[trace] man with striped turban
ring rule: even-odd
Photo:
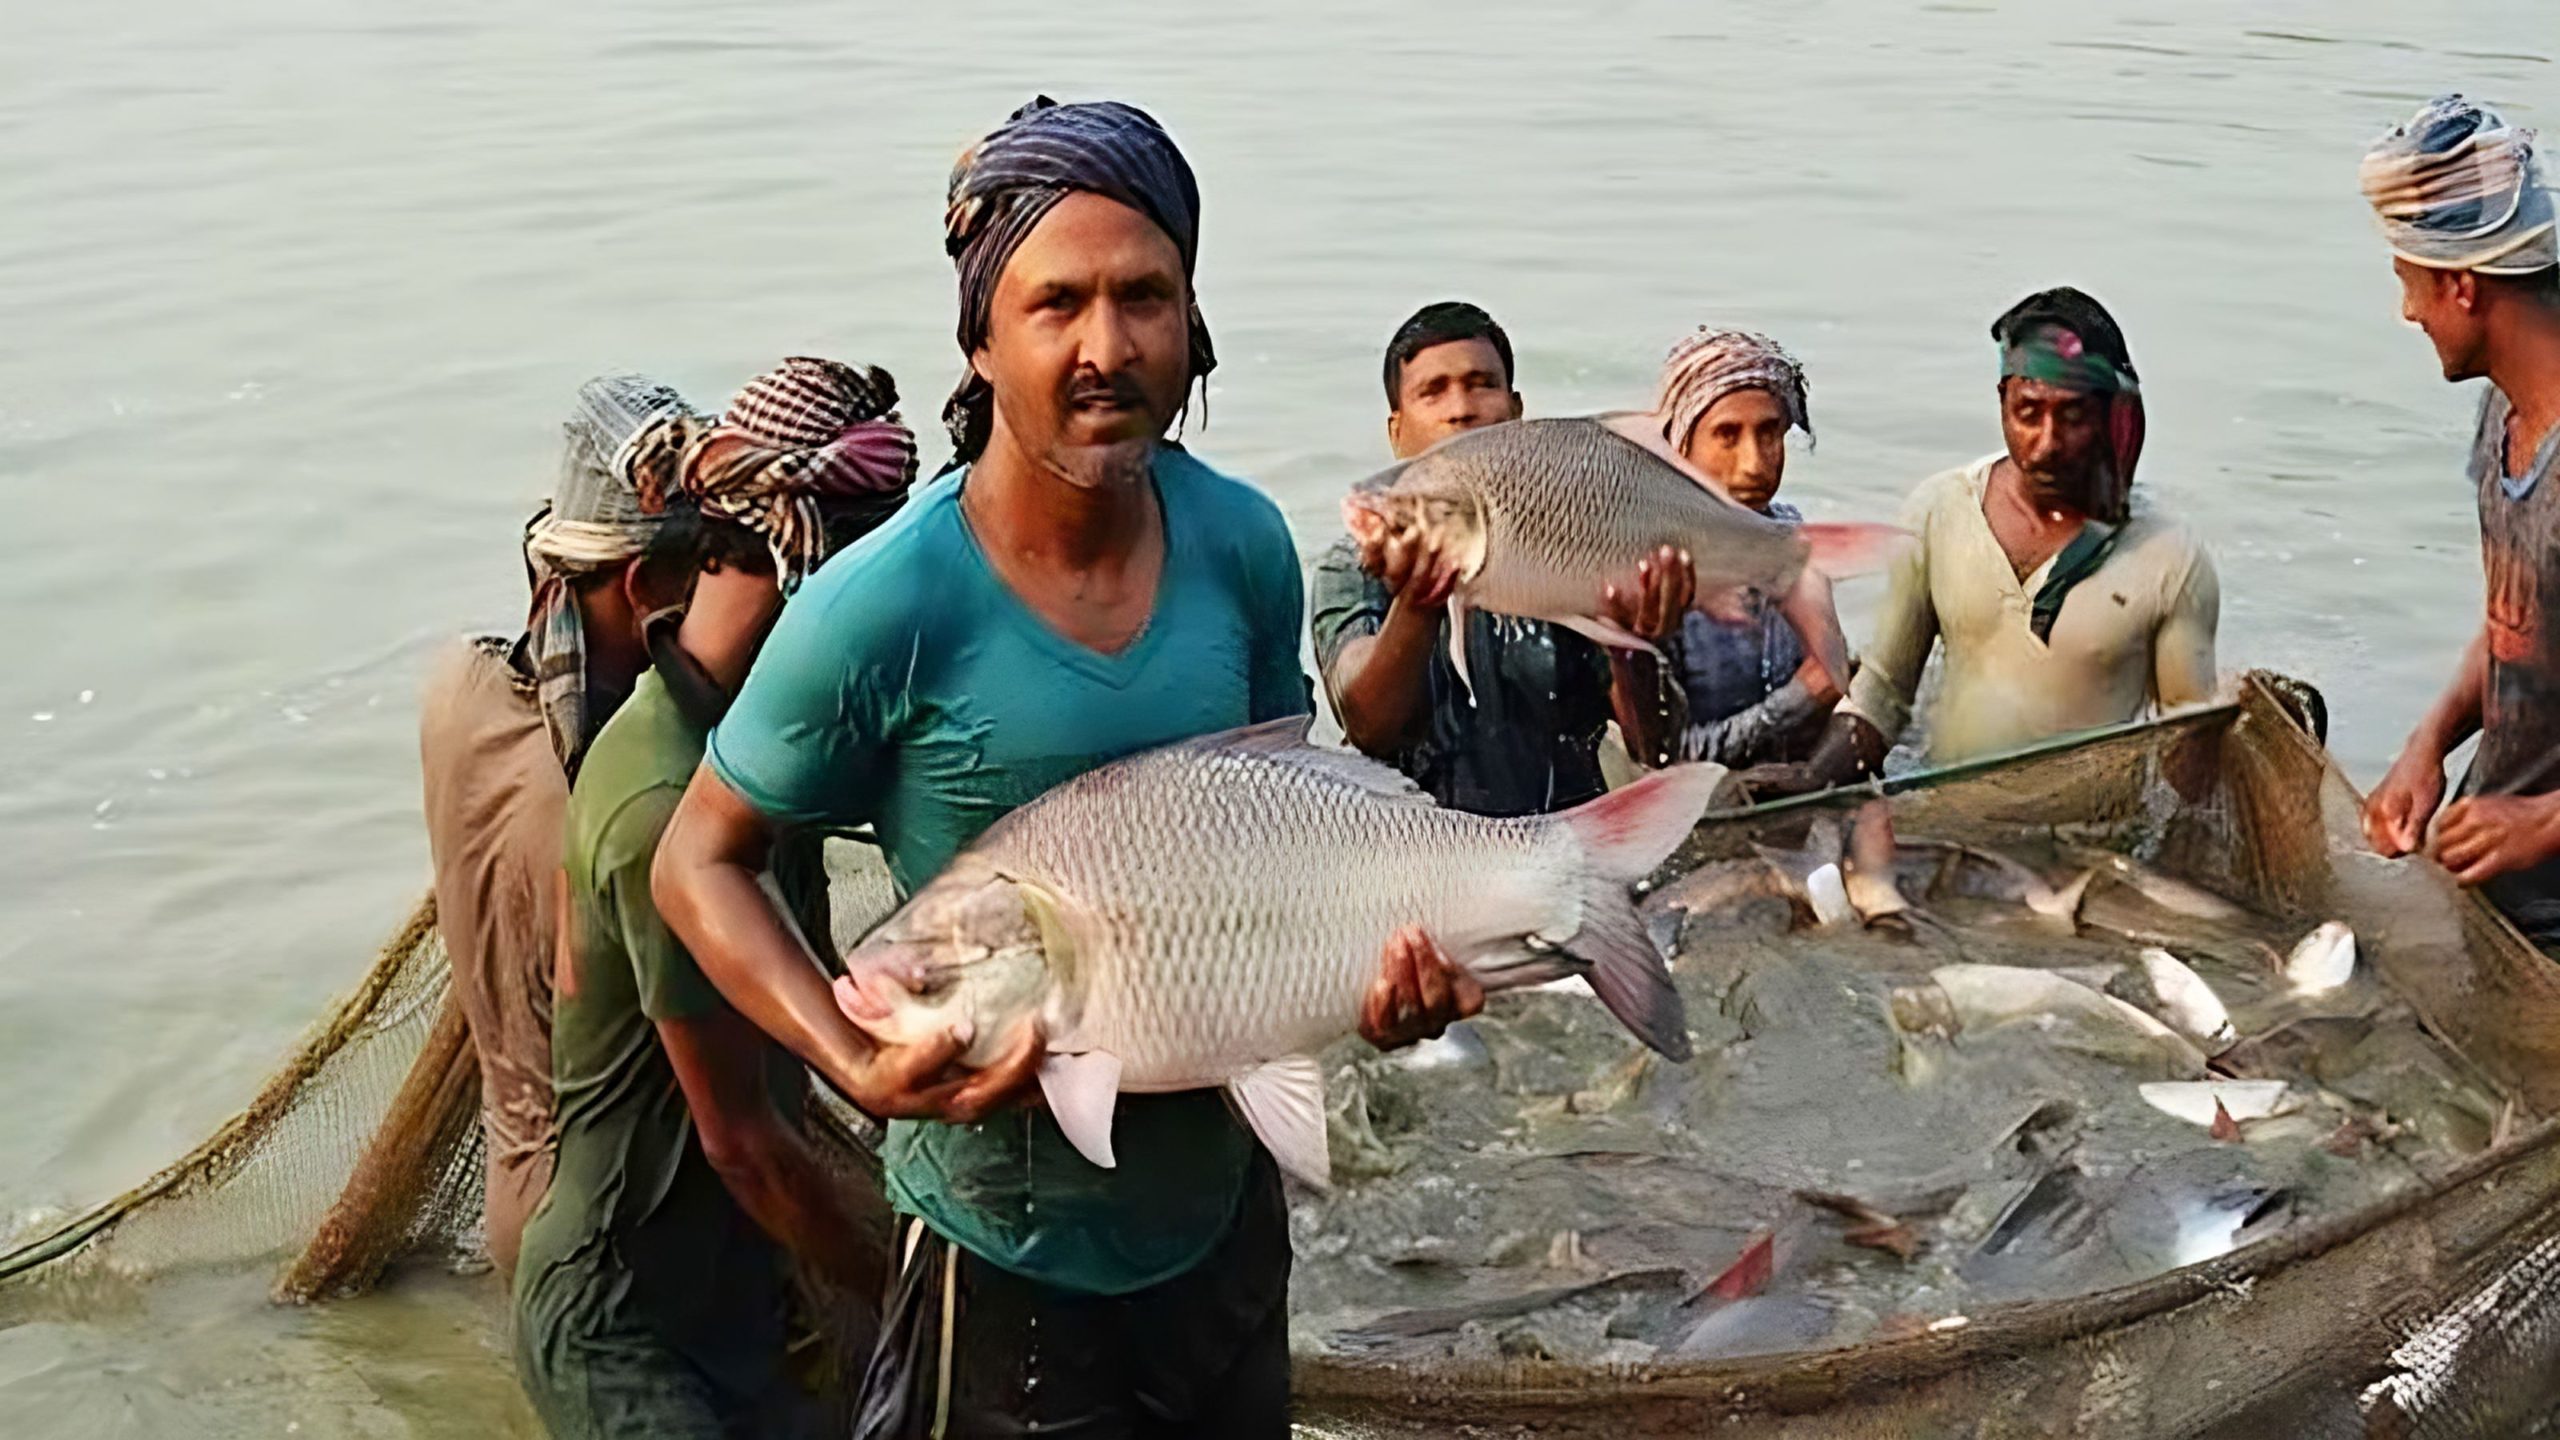
[[[913,439],[894,414],[895,388],[885,372],[800,356],[747,383],[716,423],[669,407],[618,451],[636,510],[655,524],[648,553],[686,596],[680,617],[646,627],[650,666],[586,749],[565,809],[565,903],[551,1031],[557,1117],[556,1171],[525,1231],[514,1286],[517,1366],[554,1436],[797,1434],[811,1402],[785,1379],[786,1251],[866,1303],[883,1286],[887,1215],[877,1196],[847,1195],[802,1137],[804,1069],[724,1000],[659,917],[651,900],[649,872],[667,821],[787,595],[839,547],[875,527],[900,504],[917,471]],[[816,835],[776,846],[771,873],[795,920],[810,935],[828,935],[826,876]]]
[[[562,816],[571,780],[591,739],[647,664],[643,619],[682,600],[682,579],[650,558],[665,519],[644,502],[628,467],[630,441],[655,420],[693,413],[674,389],[636,375],[609,375],[584,383],[566,426],[561,468],[550,499],[525,528],[522,553],[534,594],[526,630],[519,638],[479,637],[458,642],[432,666],[422,697],[420,740],[425,820],[433,863],[438,926],[478,1067],[486,1156],[485,1240],[501,1274],[513,1274],[522,1226],[550,1180],[555,1133],[551,1063],[552,971]],[[348,1213],[366,1200],[352,1188],[330,1225],[352,1233],[389,1221]],[[411,1085],[432,1089],[438,1077],[421,1073]]]
[[[1917,539],[1894,560],[1872,643],[1810,761],[1744,773],[1754,791],[1781,793],[1875,774],[1911,721],[1923,671],[1943,643],[1944,672],[1926,728],[1929,761],[1953,763],[2207,699],[2215,692],[2219,586],[2210,557],[2193,535],[2154,508],[2133,505],[2133,478],[2145,431],[2140,386],[2123,334],[2106,308],[2082,291],[2065,287],[2029,295],[1993,322],[2004,451],[1925,480],[1907,502],[1899,523]]]
[[[1040,1066],[1042,1038],[1030,1024],[979,1072],[880,1074],[877,989],[914,978],[869,973],[831,994],[802,941],[777,919],[753,878],[781,836],[872,825],[901,893],[912,893],[992,822],[1064,781],[1132,751],[1308,711],[1310,692],[1297,662],[1303,602],[1296,552],[1277,506],[1163,438],[1214,361],[1192,286],[1200,202],[1189,166],[1154,118],[1121,103],[1062,105],[1039,98],[962,155],[950,182],[945,237],[960,278],[958,340],[970,368],[948,409],[958,464],[794,597],[721,725],[659,851],[654,893],[673,930],[733,1004],[862,1106],[892,1119],[883,1162],[900,1223],[896,1277],[856,1428],[861,1435],[1286,1435],[1288,1222],[1276,1168],[1215,1090],[1120,1097],[1112,1129],[1117,1168],[1093,1166],[1065,1139],[1052,1112],[1076,1108],[1075,1084],[1116,1084],[1101,1066]],[[1384,1043],[1429,1034],[1482,1000],[1435,952],[1405,936],[1390,950],[1365,1028]],[[1035,1076],[1060,1092],[1052,1109],[1011,1105]]]
[[[2447,380],[2486,378],[2467,469],[2481,520],[2487,613],[2450,686],[2420,723],[2364,811],[2364,831],[2377,852],[2395,856],[2426,848],[2466,885],[2479,886],[2524,932],[2547,948],[2560,948],[2560,627],[2549,620],[2545,599],[2560,590],[2560,366],[2560,240],[2553,189],[2536,162],[2534,134],[2457,95],[2432,101],[2373,146],[2360,178],[2395,260],[2404,317],[2427,333]],[[2481,740],[2458,798],[2437,818],[2449,752],[2476,731]]]
[[[1733,621],[1690,610],[1662,647],[1667,665],[1661,678],[1685,697],[1688,722],[1679,735],[1677,759],[1716,761],[1737,768],[1803,758],[1841,692],[1821,666],[1808,659],[1792,626],[1774,608],[1753,597],[1750,616]],[[1808,386],[1797,359],[1767,337],[1739,330],[1702,327],[1672,348],[1662,369],[1657,406],[1665,437],[1696,469],[1737,502],[1771,517],[1800,524],[1801,512],[1775,497],[1785,475],[1787,433],[1800,429],[1811,439]]]

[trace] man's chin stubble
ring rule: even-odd
[[[1099,490],[1131,487],[1148,477],[1156,441],[1138,438],[1099,445],[1057,447],[1046,459],[1044,468],[1056,477],[1079,488]]]

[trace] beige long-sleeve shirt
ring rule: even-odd
[[[1900,523],[1917,537],[1890,570],[1888,593],[1846,705],[1892,738],[1905,730],[1928,657],[1942,641],[1946,654],[1943,680],[1927,725],[1927,759],[1934,765],[1954,762],[2208,698],[2216,689],[2215,638],[2219,608],[2219,581],[2208,553],[2184,528],[2148,510],[2136,511],[2101,567],[2070,590],[2046,641],[2031,630],[2032,603],[2053,562],[2021,579],[1991,529],[1982,501],[1996,455],[1924,480],[1907,501]]]

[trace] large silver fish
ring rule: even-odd
[[[1724,772],[1715,765],[1673,766],[1561,815],[1493,820],[1439,807],[1396,771],[1354,754],[1307,745],[1307,716],[1180,743],[1109,764],[1061,786],[990,828],[848,957],[851,972],[878,966],[906,983],[869,986],[846,1011],[881,1038],[912,1042],[956,1030],[972,1038],[963,1063],[986,1064],[1036,1015],[1047,1040],[1039,1081],[1064,1135],[1095,1164],[1112,1165],[1111,1122],[1117,1093],[1225,1087],[1244,1119],[1287,1171],[1320,1186],[1329,1178],[1319,1050],[1354,1032],[1390,936],[1417,924],[1494,991],[1579,975],[1644,1044],[1677,1061],[1691,1053],[1681,1002],[1629,894],[1694,828]]]
[[[1467,681],[1462,621],[1470,608],[1548,620],[1616,649],[1654,651],[1654,646],[1597,614],[1605,586],[1625,581],[1663,545],[1688,552],[1695,567],[1698,609],[1733,616],[1747,591],[1771,597],[1836,683],[1847,683],[1847,655],[1822,572],[1843,574],[1873,566],[1900,532],[1884,526],[1785,523],[1753,512],[1714,489],[1664,442],[1656,416],[1633,414],[1515,421],[1461,432],[1362,483],[1345,501],[1345,523],[1363,540],[1389,534],[1432,538],[1458,572],[1449,603],[1452,662]]]

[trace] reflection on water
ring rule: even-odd
[[[1162,8],[832,14],[756,1],[705,11],[645,1],[611,14],[382,15],[284,0],[34,8],[0,49],[0,160],[16,222],[0,229],[0,467],[14,522],[0,592],[21,631],[0,695],[0,1216],[112,1194],[184,1148],[248,1096],[297,1031],[355,976],[422,882],[410,693],[436,637],[520,618],[515,529],[549,477],[555,422],[577,379],[612,365],[659,370],[706,402],[784,352],[822,350],[889,365],[926,429],[955,370],[939,191],[956,148],[1032,92],[1125,94],[1157,110],[1188,146],[1207,193],[1201,292],[1224,358],[1197,448],[1278,494],[1310,551],[1331,535],[1338,489],[1384,457],[1376,353],[1396,321],[1426,298],[1473,297],[1511,325],[1532,409],[1604,408],[1642,399],[1662,349],[1704,318],[1771,330],[1809,362],[1822,446],[1792,464],[1787,495],[1817,518],[1884,517],[1918,477],[1995,447],[1987,321],[2023,290],[2068,279],[2101,294],[2127,323],[2151,403],[2145,491],[2201,529],[2223,560],[2225,664],[2273,663],[2326,687],[2349,768],[2371,778],[2439,684],[2477,605],[2475,530],[2459,469],[2469,405],[2407,332],[2352,182],[2359,145],[2432,91],[2457,87],[2547,122],[2555,77],[2544,0],[2478,0],[2417,12],[2371,0],[2156,3],[2122,15],[2040,4],[1624,4],[1581,18],[1504,5],[1410,21],[1336,3],[1171,20]],[[486,1351],[471,1305],[417,1295],[286,1317],[211,1282],[108,1327],[33,1325],[0,1334],[0,1405],[135,1427],[220,1412],[221,1369],[341,1378],[347,1408],[315,1428],[464,1433],[480,1402],[411,1388]],[[1856,632],[1873,583],[1846,592]]]

